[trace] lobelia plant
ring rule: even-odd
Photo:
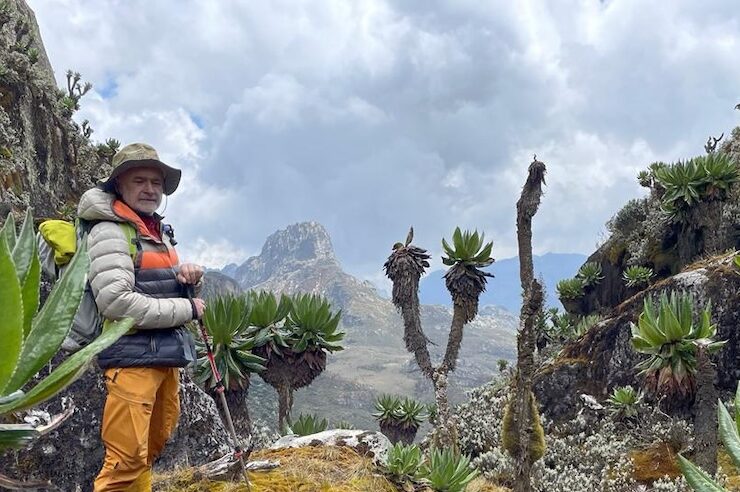
[[[133,320],[129,319],[106,324],[102,334],[95,340],[65,360],[47,376],[28,389],[29,384],[40,370],[49,363],[59,350],[70,329],[84,291],[89,262],[85,237],[81,242],[79,250],[55,285],[43,306],[39,312],[40,265],[33,228],[33,220],[29,210],[22,227],[20,235],[16,237],[14,221],[10,213],[0,233],[0,311],[2,318],[0,325],[0,339],[3,343],[3,354],[0,360],[0,416],[22,411],[52,398],[86,372],[95,355],[112,344],[133,326]],[[0,450],[22,446],[59,425],[72,414],[73,407],[62,414],[54,416],[46,426],[6,423],[0,424]],[[0,475],[8,483],[19,484]]]
[[[718,416],[720,437],[725,448],[734,463],[736,467],[740,468],[740,382],[737,389],[734,403],[735,411],[735,418],[734,421],[729,411],[721,401],[718,402],[717,412]],[[678,461],[683,474],[690,486],[697,492],[730,492],[715,482],[709,474],[679,454]]]
[[[624,417],[628,420],[637,416],[637,407],[643,397],[643,393],[634,389],[631,385],[614,388],[612,394],[609,398],[610,408],[611,414],[618,418]]]
[[[436,448],[433,448],[425,461],[421,465],[417,474],[417,480],[426,484],[435,491],[456,492],[463,492],[471,481],[478,476],[478,471],[471,467],[469,458],[450,449],[441,450]]]
[[[415,477],[422,463],[422,453],[420,448],[416,445],[406,445],[402,443],[394,443],[389,450],[385,468],[386,473],[399,480],[406,481]]]
[[[644,286],[649,284],[650,279],[655,275],[651,268],[642,266],[628,266],[623,273],[622,278],[628,288],[634,288]]]
[[[295,434],[299,436],[306,436],[325,431],[328,427],[328,423],[327,419],[319,419],[319,417],[313,414],[299,414],[298,418],[294,421],[288,419],[286,428],[284,434]]]
[[[694,300],[690,294],[672,292],[669,298],[665,293],[661,295],[657,311],[649,296],[644,301],[644,307],[637,324],[631,322],[632,341],[633,347],[639,352],[651,356],[637,365],[641,375],[645,375],[645,386],[651,393],[673,397],[687,398],[695,393],[696,354],[698,345],[705,346],[708,353],[713,353],[720,349],[726,342],[718,342],[711,340],[716,334],[716,325],[711,324],[711,307],[710,303],[701,311],[698,322],[693,320]]]
[[[597,314],[591,314],[583,317],[572,327],[572,331],[569,338],[574,339],[580,338],[588,332],[592,328],[602,321],[603,317]]]
[[[560,299],[569,300],[575,300],[581,298],[584,294],[584,289],[585,285],[583,280],[578,277],[560,280],[556,285],[557,294]]]

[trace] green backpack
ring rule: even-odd
[[[79,243],[85,239],[96,222],[78,219],[74,222],[59,220],[47,220],[40,224],[37,239],[40,260],[42,269],[50,279],[56,280],[60,278],[67,265],[77,251]],[[63,350],[71,353],[77,351],[91,342],[101,333],[104,319],[100,316],[88,278],[78,310],[74,317],[71,329],[62,345]],[[118,223],[126,238],[129,245],[129,250],[132,260],[136,261],[137,252],[137,231],[133,225],[122,222]]]

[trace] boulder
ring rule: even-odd
[[[387,437],[381,433],[373,431],[334,429],[306,436],[288,435],[281,438],[271,446],[271,450],[287,448],[296,448],[310,446],[345,446],[353,449],[362,455],[372,458],[376,464],[384,463],[386,459],[391,444]]]

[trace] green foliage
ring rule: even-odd
[[[739,268],[740,268],[740,255],[736,255],[733,260],[736,267]]]
[[[399,479],[409,479],[415,477],[422,463],[422,453],[420,448],[416,445],[405,445],[399,442],[391,446],[389,450],[385,469],[388,474]]]
[[[627,418],[632,418],[637,416],[637,406],[643,397],[643,393],[640,391],[636,391],[631,385],[614,388],[612,395],[609,397],[609,401],[612,413],[617,416],[623,416]]]
[[[338,422],[334,425],[335,430],[336,429],[351,430],[355,429],[354,425],[347,421],[342,420]]]
[[[654,274],[653,270],[651,268],[642,266],[629,266],[624,270],[622,278],[628,288],[632,288],[647,285]]]
[[[557,284],[556,288],[559,298],[569,300],[575,300],[581,298],[584,294],[584,283],[582,279],[578,277],[560,280]]]
[[[740,179],[740,171],[737,164],[727,153],[711,153],[706,155],[664,166],[655,171],[656,185],[663,190],[661,201],[662,208],[675,221],[684,220],[686,211],[698,202],[724,199],[731,185]]]
[[[293,298],[292,307],[285,322],[285,327],[290,328],[292,333],[292,337],[298,340],[291,347],[294,352],[302,352],[309,348],[319,348],[331,352],[343,350],[343,348],[339,343],[343,338],[345,333],[337,330],[341,315],[341,310],[332,313],[330,303],[323,297],[313,294],[300,294]]]
[[[441,450],[434,448],[426,459],[419,468],[417,478],[435,491],[444,492],[461,492],[465,490],[468,484],[478,475],[478,471],[473,468],[468,457],[457,453],[450,449]]]
[[[0,311],[2,315],[0,326],[0,339],[3,343],[3,356],[0,360],[0,415],[27,409],[54,396],[84,373],[95,355],[112,344],[133,326],[133,320],[128,319],[120,322],[108,324],[100,337],[64,361],[49,375],[30,389],[24,390],[37,372],[49,362],[58,351],[69,330],[83,294],[89,263],[85,240],[81,241],[81,249],[73,258],[61,279],[56,283],[42,309],[38,313],[40,278],[40,268],[33,227],[33,220],[29,211],[17,238],[12,216],[8,216],[0,236]],[[25,424],[3,424],[0,428],[0,448],[21,446],[39,435],[40,431]]]
[[[291,301],[289,297],[281,295],[279,302],[273,293],[264,291],[257,293],[251,290],[248,294],[250,299],[251,311],[249,317],[249,324],[257,329],[254,336],[256,347],[267,345],[268,352],[274,352],[281,356],[281,348],[288,348],[289,346],[286,340],[291,333],[280,325],[288,315],[291,309]]]
[[[592,314],[582,317],[574,326],[572,325],[572,331],[569,338],[574,339],[579,338],[586,334],[590,329],[603,320],[603,317],[597,314]]]
[[[494,260],[491,258],[492,246],[493,242],[484,243],[484,233],[479,234],[477,230],[472,233],[468,230],[461,232],[460,228],[456,227],[452,237],[453,247],[451,247],[443,237],[442,241],[443,249],[447,256],[442,258],[444,265],[451,266],[460,263],[478,268],[486,267],[492,264]]]
[[[520,417],[512,399],[511,398],[505,408],[502,426],[502,434],[501,438],[503,447],[514,459],[519,459],[523,452],[517,431],[517,423]],[[529,410],[532,416],[532,430],[529,434],[528,453],[530,462],[533,463],[544,456],[546,448],[545,436],[536,399],[532,391],[528,391],[529,406]]]
[[[376,412],[372,414],[379,422],[393,425],[405,428],[418,428],[427,417],[425,413],[426,406],[408,397],[403,399],[391,395],[383,394],[376,399],[375,406]]]
[[[740,467],[740,382],[737,389],[735,404],[735,420],[733,420],[728,410],[720,400],[718,403],[718,410],[719,432],[721,440],[726,450],[733,461],[736,467]],[[714,481],[710,475],[680,455],[678,457],[679,464],[684,476],[691,487],[698,492],[728,492]]]
[[[299,436],[305,436],[314,434],[325,431],[328,426],[328,421],[325,419],[319,419],[319,417],[313,414],[300,414],[298,418],[294,421],[292,421],[288,418],[287,434],[295,434]]]
[[[694,393],[694,374],[696,370],[696,349],[698,345],[705,345],[710,354],[718,350],[727,342],[716,342],[712,340],[716,333],[716,325],[711,324],[711,304],[707,305],[701,312],[697,323],[693,321],[694,301],[690,294],[672,292],[669,298],[665,293],[661,296],[657,311],[649,296],[644,301],[644,307],[637,324],[631,323],[632,341],[634,348],[641,353],[651,356],[636,366],[646,378],[646,387],[652,392],[672,396],[678,394],[686,397]]]
[[[39,58],[39,50],[36,48],[29,48],[28,52],[27,53],[29,60],[30,63],[33,64],[37,63]]]
[[[604,277],[602,274],[602,268],[600,264],[596,262],[588,262],[581,266],[576,276],[581,279],[584,287],[593,286],[599,284]]]
[[[499,372],[503,372],[508,366],[508,360],[504,359],[498,359],[497,361],[497,365]]]
[[[247,388],[250,373],[264,370],[264,359],[251,353],[255,341],[248,329],[249,325],[250,306],[248,298],[243,296],[226,296],[217,298],[209,302],[208,308],[204,313],[203,321],[212,340],[212,348],[217,367],[223,379],[224,385],[229,390],[243,390]],[[196,346],[199,356],[195,368],[195,378],[197,382],[211,388],[215,387],[217,383],[212,373],[205,345],[200,338],[196,336]]]

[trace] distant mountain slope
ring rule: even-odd
[[[482,295],[480,301],[481,305],[495,305],[500,306],[513,313],[518,313],[521,305],[521,292],[519,274],[519,259],[515,257],[497,261],[488,270],[496,276],[489,279],[486,291]],[[580,267],[586,260],[586,256],[581,254],[571,254],[550,253],[534,257],[535,275],[544,277],[547,296],[547,305],[561,307],[555,289],[557,282],[562,279],[574,276]],[[435,270],[423,277],[420,283],[420,301],[424,304],[432,304],[451,305],[450,295],[446,289],[443,277],[445,270]]]
[[[326,373],[307,389],[296,393],[296,411],[320,407],[319,402],[345,402],[334,411],[342,418],[356,423],[367,422],[374,395],[384,392],[415,396],[431,401],[431,385],[421,379],[411,356],[404,348],[402,319],[390,301],[380,296],[370,282],[360,280],[344,272],[333,251],[330,239],[324,227],[314,221],[292,225],[269,236],[259,255],[248,259],[241,266],[229,265],[218,276],[209,274],[207,280],[224,286],[210,286],[212,292],[231,288],[225,274],[230,273],[242,289],[269,290],[278,293],[314,292],[326,296],[336,308],[342,308],[342,327],[347,333],[344,344],[347,350],[331,355]],[[502,309],[492,307],[481,310],[481,315],[466,327],[458,368],[451,380],[451,391],[454,401],[460,401],[467,390],[489,381],[496,370],[496,361],[501,358],[512,360],[515,356],[516,317]],[[428,336],[436,345],[429,348],[438,360],[445,346],[452,315],[451,308],[443,306],[422,306],[422,322]]]

